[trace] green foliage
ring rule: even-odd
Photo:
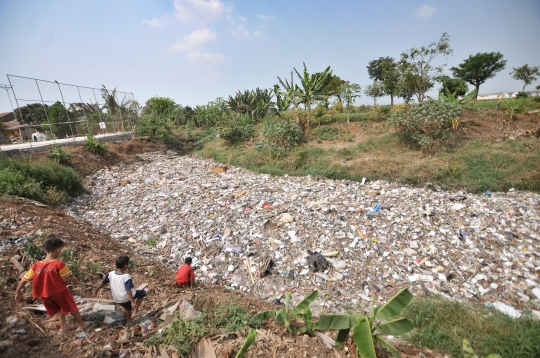
[[[81,278],[82,271],[81,268],[81,263],[79,259],[78,254],[76,250],[72,248],[67,248],[69,249],[63,249],[58,259],[64,261],[67,266],[69,267],[72,272],[74,277]]]
[[[475,55],[471,55],[456,67],[449,68],[453,73],[454,77],[462,79],[476,87],[476,97],[478,94],[480,85],[484,83],[486,80],[494,77],[496,73],[504,69],[507,61],[503,59],[503,55],[499,52],[492,52],[488,53],[479,53]]]
[[[75,126],[70,124],[73,118],[69,116],[68,111],[61,102],[58,101],[49,107],[48,112],[48,123],[52,124],[51,129],[52,131],[57,137],[62,138],[66,137],[68,135],[72,135],[72,129],[75,135]]]
[[[91,275],[96,276],[100,273],[103,269],[102,263],[99,261],[95,261],[97,262],[90,263],[88,267],[89,271],[90,271]]]
[[[429,100],[416,105],[409,109],[399,110],[395,110],[389,119],[390,124],[400,127],[406,136],[407,136],[414,142],[419,145],[422,150],[429,151],[435,150],[443,141],[449,137],[454,120],[461,117],[462,107],[458,104],[454,102],[446,102]]]
[[[537,80],[536,76],[540,76],[540,68],[537,66],[531,67],[527,64],[522,66],[517,68],[513,67],[513,71],[510,73],[513,79],[525,82],[524,83],[522,90],[524,93],[526,85],[528,85]]]
[[[0,156],[0,194],[4,194],[18,196],[40,201],[51,204],[59,204],[65,202],[69,196],[76,196],[85,192],[85,189],[78,175],[73,169],[66,167],[54,162],[47,162],[39,164],[7,157]]]
[[[216,126],[219,120],[229,115],[230,110],[229,109],[227,102],[222,99],[224,98],[219,97],[214,101],[212,101],[207,104],[208,105],[198,106],[192,111],[192,116],[190,113],[190,109],[186,108],[184,110],[186,113],[186,118],[188,122],[192,119],[197,127],[212,126]]]
[[[431,299],[415,299],[404,312],[405,317],[411,321],[416,329],[408,335],[406,339],[413,344],[442,352],[455,357],[463,357],[463,337],[467,337],[475,351],[481,358],[491,354],[497,354],[502,357],[525,358],[540,357],[540,322],[527,313],[516,320],[492,308],[488,308],[482,305],[469,305],[441,298],[433,298]]]
[[[148,266],[147,269],[147,273],[149,277],[153,277],[154,271],[152,267],[150,266]]]
[[[375,82],[372,84],[365,87],[364,94],[367,96],[373,98],[374,102],[374,105],[376,105],[377,99],[384,96],[385,94],[384,89],[381,83],[377,82]]]
[[[298,331],[298,332],[311,334],[313,331],[317,330],[317,324],[312,321],[312,313],[310,307],[310,305],[314,302],[318,295],[318,290],[315,290],[301,301],[296,307],[290,308],[291,291],[287,291],[285,294],[285,308],[278,310],[272,310],[261,312],[253,317],[253,321],[263,321],[270,318],[274,318],[278,324],[283,324],[287,331],[292,334],[296,333],[291,328],[291,320],[304,320],[304,325]]]
[[[241,348],[235,357],[236,358],[241,358],[250,346],[252,345],[255,340],[257,336],[256,330],[252,328],[249,332]]]
[[[455,97],[465,96],[468,90],[467,82],[465,80],[458,78],[452,78],[446,75],[442,75],[437,79],[441,84],[442,86],[439,91],[443,93],[452,93]]]
[[[378,307],[374,307],[375,297],[373,298],[369,316],[365,316],[361,314],[356,314],[351,311],[345,314],[335,314],[321,315],[318,324],[320,330],[338,330],[338,334],[336,340],[336,346],[341,349],[348,336],[352,328],[353,334],[353,338],[357,347],[357,353],[364,358],[376,358],[374,345],[377,344],[389,351],[395,357],[401,357],[398,351],[387,341],[383,338],[381,334],[386,334],[394,336],[399,336],[408,333],[414,328],[411,322],[405,318],[397,318],[411,302],[413,298],[412,294],[406,289],[402,289],[386,303]]]
[[[49,148],[48,151],[51,155],[47,156],[49,158],[60,164],[65,165],[69,164],[71,157],[71,152],[64,152],[62,148],[58,147],[59,148]]]
[[[449,41],[449,35],[444,32],[438,42],[432,42],[427,46],[423,46],[419,48],[412,48],[402,53],[399,65],[399,69],[402,76],[400,82],[401,92],[400,97],[403,97],[407,102],[410,95],[415,94],[419,102],[423,102],[426,96],[426,92],[433,87],[435,81],[440,75],[442,71],[442,66],[435,66],[431,63],[440,55],[446,56],[451,55],[454,51],[450,48]]]
[[[519,92],[516,94],[516,98],[521,99],[530,97],[529,96],[529,94],[527,92],[521,91],[523,92]]]
[[[42,247],[41,246],[37,246],[35,243],[31,242],[24,247],[23,251],[25,255],[33,261],[37,261],[42,260],[44,259],[46,255]]]
[[[472,101],[476,96],[476,89],[473,90],[462,97],[461,99],[457,98],[458,95],[456,93],[452,93],[449,89],[446,89],[446,92],[439,91],[439,95],[438,98],[439,102],[446,102],[457,103],[461,105],[464,105]]]
[[[184,319],[178,312],[175,316],[170,326],[166,327],[163,331],[152,336],[144,341],[144,346],[153,345],[160,345],[165,346],[172,345],[176,347],[180,356],[190,356],[193,346],[203,337],[207,334],[208,330],[205,325],[206,314],[203,312],[200,316],[190,320]]]
[[[40,103],[29,104],[15,109],[14,113],[17,119],[22,119],[23,123],[28,124],[33,124],[35,125],[43,123],[47,123],[47,114],[49,110],[49,106],[46,104],[44,105]]]
[[[511,120],[513,119],[514,113],[518,112],[524,104],[526,102],[523,100],[503,100],[502,103],[503,106],[508,109],[510,113],[509,118]]]
[[[249,117],[245,115],[229,114],[224,114],[217,120],[216,129],[219,136],[231,143],[237,143],[242,142],[254,136],[253,122]]]
[[[476,355],[470,343],[467,339],[463,339],[463,348],[464,358],[479,358],[478,355]],[[485,358],[501,358],[499,355],[495,354],[490,354],[490,355]]]
[[[287,151],[296,146],[303,140],[303,135],[301,130],[297,123],[291,119],[274,118],[266,120],[263,125],[262,131],[265,141],[257,142],[255,144],[255,148],[259,150],[269,150],[274,155],[279,156],[283,156]]]
[[[225,304],[219,304],[214,311],[213,316],[209,323],[210,327],[217,329],[223,333],[236,332],[242,330],[246,327],[260,328],[263,324],[258,320],[253,319],[251,314],[241,306]]]
[[[399,91],[401,76],[398,66],[393,57],[380,57],[379,59],[370,61],[367,67],[370,79],[381,83],[384,93],[391,96],[391,105],[393,105],[393,97],[399,95]]]
[[[143,111],[144,114],[149,114],[153,113],[158,116],[168,116],[172,114],[181,107],[173,100],[167,97],[160,97],[156,96],[151,98],[146,101]]]
[[[129,269],[134,269],[137,265],[138,264],[137,261],[131,258],[130,257],[129,263],[128,265]]]
[[[227,103],[231,111],[235,112],[237,114],[241,114],[246,115],[255,123],[259,122],[265,118],[268,114],[273,105],[272,99],[274,95],[270,89],[263,89],[257,88],[256,90],[252,91],[247,90],[243,92],[238,91],[234,97],[229,96]]]
[[[101,142],[90,135],[87,136],[87,141],[84,146],[85,149],[90,152],[94,154],[100,155],[104,155],[107,151],[107,148],[105,144],[101,143]]]
[[[155,237],[151,237],[145,241],[145,245],[152,247],[155,247],[157,244],[156,238]]]

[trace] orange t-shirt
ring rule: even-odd
[[[33,282],[32,291],[32,295],[34,298],[49,297],[57,293],[65,291],[67,287],[63,280],[63,279],[72,275],[72,273],[63,261],[59,260],[52,260],[48,261],[38,261],[34,263],[30,269],[22,278],[25,281]]]
[[[176,282],[179,284],[184,284],[189,283],[193,278],[194,280],[195,276],[193,269],[189,265],[185,264],[185,265],[181,266],[177,272],[176,277]]]

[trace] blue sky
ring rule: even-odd
[[[509,76],[511,68],[526,64],[540,67],[540,0],[500,0],[409,1],[387,0],[359,1],[305,1],[149,0],[93,0],[63,1],[1,0],[0,4],[1,36],[0,83],[7,83],[5,73],[96,87],[105,86],[133,93],[141,103],[156,95],[170,97],[184,105],[204,104],[218,97],[226,97],[238,90],[273,87],[278,77],[288,77],[293,67],[300,69],[305,61],[310,72],[317,72],[330,65],[336,75],[365,87],[370,83],[366,68],[368,62],[381,56],[399,57],[402,51],[438,40],[443,32],[448,32],[454,55],[448,58],[438,58],[434,64],[448,63],[447,68],[456,65],[473,53],[500,51],[508,61],[507,68],[481,86],[480,93],[521,90],[522,84]],[[372,103],[365,96],[356,103]],[[540,84],[538,79],[529,89]],[[379,103],[389,103],[388,97]]]

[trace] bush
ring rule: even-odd
[[[106,145],[93,138],[90,134],[87,137],[87,142],[84,146],[85,149],[90,152],[94,154],[102,155],[106,153],[107,149]]]
[[[48,149],[48,152],[52,155],[48,156],[48,157],[56,162],[60,164],[66,165],[69,164],[71,157],[72,156],[70,152],[64,152],[62,148],[58,147],[59,148],[52,148]]]
[[[395,106],[394,111],[389,119],[389,123],[401,128],[406,138],[419,145],[422,150],[429,151],[433,151],[445,140],[450,136],[452,127],[456,120],[461,117],[462,106],[454,102],[441,102],[433,100],[428,100],[411,107],[407,106],[399,107]]]
[[[0,194],[4,194],[18,196],[40,201],[51,204],[59,204],[65,202],[69,196],[76,196],[85,192],[85,189],[78,175],[73,169],[66,167],[54,162],[39,163],[32,163],[5,157],[0,157]]]
[[[244,141],[249,138],[253,137],[254,133],[253,125],[252,121],[248,116],[240,114],[231,114],[223,113],[217,122],[216,128],[219,136],[231,143],[236,143]]]
[[[520,91],[522,92],[518,92],[516,95],[516,98],[528,98],[529,96],[530,95],[526,92]]]
[[[270,119],[265,121],[263,125],[262,131],[265,141],[260,141],[255,144],[255,148],[259,150],[270,150],[273,155],[282,156],[290,149],[298,145],[304,138],[301,129],[295,121],[291,119],[282,119]]]

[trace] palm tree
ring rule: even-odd
[[[119,112],[120,107],[116,99],[116,86],[110,93],[104,85],[102,85],[101,93],[103,100],[104,98],[105,103],[103,108],[107,108],[108,111],[110,115],[111,115],[115,122],[119,122],[117,120],[117,116]],[[117,131],[119,131],[118,124],[116,124],[117,128]],[[122,125],[122,131],[124,130],[123,126],[123,122]]]

